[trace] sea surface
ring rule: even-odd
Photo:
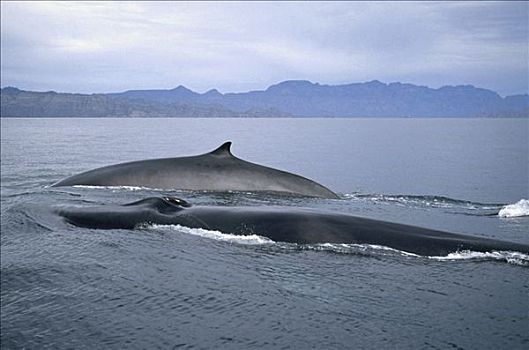
[[[132,230],[95,230],[73,227],[52,214],[55,206],[127,203],[151,196],[173,195],[195,204],[305,207],[529,244],[528,119],[75,119],[3,119],[1,125],[1,349],[497,349],[529,349],[529,256],[521,254],[460,252],[441,257],[421,257],[379,247],[359,245],[300,245],[236,238],[229,234],[182,227],[148,226]],[[161,190],[130,187],[49,187],[64,177],[100,166],[141,159],[195,155],[211,151],[227,140],[233,141],[232,152],[242,159],[306,176],[337,192],[341,199],[320,199],[252,193],[217,193]]]

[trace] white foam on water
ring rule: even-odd
[[[499,211],[498,216],[504,218],[518,217],[529,216],[529,200],[525,199],[522,199],[516,203],[507,205],[505,206]]]
[[[349,244],[327,243],[320,244],[300,245],[294,244],[295,247],[303,249],[318,251],[327,251],[339,253],[352,254],[365,253],[369,254],[374,253],[387,253],[414,258],[425,258],[440,261],[461,261],[466,260],[489,261],[493,260],[498,261],[504,261],[515,265],[524,266],[529,266],[529,255],[524,253],[509,251],[475,252],[477,251],[463,251],[451,253],[445,256],[424,256],[380,245],[366,244]],[[149,224],[138,226],[141,228],[164,230],[173,230],[184,233],[225,242],[250,245],[258,245],[275,244],[278,243],[266,237],[255,235],[237,235],[199,228],[192,228],[180,225],[169,225]],[[285,243],[285,245],[291,246],[293,245]]]
[[[465,200],[449,198],[449,197],[430,195],[395,195],[375,194],[345,193],[342,198],[356,200],[365,200],[377,203],[383,203],[402,206],[410,207],[433,208],[437,208],[453,210],[475,211],[492,210],[499,210],[502,206],[501,204],[481,203],[473,202]]]
[[[399,255],[408,256],[419,257],[419,255],[399,250],[385,246],[369,244],[353,244],[325,243],[320,243],[322,244],[309,245],[308,248],[313,250],[324,251],[330,251],[343,253],[352,252],[365,252],[378,251],[394,253]]]
[[[341,253],[350,253],[352,254],[365,253],[369,254],[376,253],[382,254],[387,253],[413,258],[425,258],[440,261],[464,261],[468,260],[487,261],[504,261],[514,265],[525,266],[529,266],[529,255],[523,253],[511,251],[497,251],[487,252],[463,251],[451,253],[445,256],[424,256],[396,249],[385,246],[369,244],[341,244],[321,243],[323,244],[309,245],[305,246],[305,249],[320,251],[327,251]]]
[[[529,255],[524,253],[508,251],[477,252],[475,251],[461,251],[459,252],[451,253],[446,256],[433,256],[427,257],[434,260],[443,261],[472,260],[492,260],[505,261],[512,264],[523,266],[529,266]]]
[[[167,225],[149,224],[151,225],[142,226],[142,228],[146,228],[167,230],[174,230],[185,233],[203,237],[220,241],[224,241],[232,243],[245,244],[250,245],[254,245],[271,244],[276,242],[268,238],[257,235],[237,235],[225,233],[219,231],[213,230],[208,230],[200,228],[190,228],[185,226],[177,225]]]

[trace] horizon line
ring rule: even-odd
[[[504,98],[510,96],[520,96],[529,95],[529,88],[526,92],[506,95],[502,96],[496,91],[491,89],[479,87],[471,84],[443,85],[437,88],[433,88],[427,85],[406,82],[396,81],[386,83],[376,79],[368,81],[353,82],[338,84],[329,84],[317,82],[313,82],[309,80],[301,79],[286,79],[270,85],[263,89],[252,90],[237,92],[221,92],[216,88],[211,88],[206,91],[201,93],[191,89],[181,84],[172,88],[145,88],[129,89],[120,91],[81,93],[83,92],[73,92],[50,90],[43,91],[37,90],[28,90],[11,85],[0,87],[0,90],[11,88],[26,92],[49,93],[87,95],[95,95],[118,94],[133,91],[169,91],[182,88],[197,94],[202,95],[215,91],[221,95],[234,94],[241,94],[253,92],[260,92],[267,91],[270,87],[289,82],[305,82],[316,86],[331,87],[377,83],[387,86],[395,84],[408,85],[412,85],[418,87],[422,87],[434,90],[438,90],[449,87],[455,88],[460,87],[469,87],[477,89],[487,90],[495,93]]]

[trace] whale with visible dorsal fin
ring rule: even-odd
[[[72,176],[56,183],[51,186],[70,186],[79,185],[102,186],[134,186],[161,189],[215,191],[223,192],[228,191],[267,192],[325,198],[339,198],[336,194],[327,188],[313,181],[298,175],[245,161],[234,156],[231,152],[231,142],[228,141],[213,151],[202,155],[185,157],[156,159],[128,162],[95,169]]]

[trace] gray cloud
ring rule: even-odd
[[[27,89],[84,92],[117,91],[132,88],[170,88],[182,84],[201,92],[214,87],[224,92],[263,88],[279,81],[289,79],[304,79],[330,84],[378,79],[384,81],[402,81],[437,87],[448,84],[471,84],[495,90],[504,94],[528,92],[528,2],[204,2],[1,2],[1,86],[12,85]]]

